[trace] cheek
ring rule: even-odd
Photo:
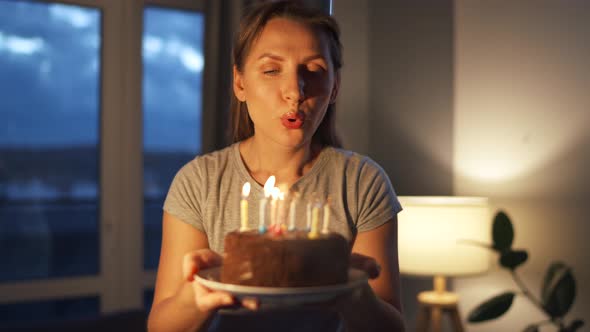
[[[250,88],[249,92],[251,97],[260,100],[261,98],[268,97],[271,90],[271,89],[263,84],[253,84]]]
[[[244,82],[245,92],[245,97],[248,102],[252,102],[259,103],[268,99],[272,97],[277,88],[276,85],[269,84],[260,80],[251,79]]]
[[[277,104],[280,102],[280,93],[279,85],[275,83],[264,82],[263,80],[248,80],[244,88],[246,101],[252,111],[259,112],[275,109],[281,106]]]
[[[246,103],[248,110],[249,115],[254,123],[259,125],[265,121],[268,116],[269,110],[273,110],[273,105],[272,98],[269,98],[269,93],[262,86],[258,85],[252,85],[247,89],[245,91]]]

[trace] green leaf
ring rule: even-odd
[[[499,259],[500,265],[509,269],[513,270],[517,267],[525,262],[528,258],[528,254],[526,250],[510,250],[502,253]]]
[[[525,332],[537,332],[539,331],[538,326],[539,325],[533,324],[528,326],[522,331]]]
[[[512,224],[508,216],[504,212],[500,211],[496,215],[494,219],[493,226],[493,246],[495,250],[502,252],[510,248],[512,244],[514,237],[514,232]]]
[[[552,262],[552,263],[547,270],[543,282],[541,289],[541,298],[547,298],[549,294],[548,294],[557,282],[556,277],[564,271],[568,269],[568,266],[561,262]]]
[[[574,301],[576,293],[576,283],[570,268],[565,266],[561,263],[554,263],[548,270],[543,286],[542,295],[542,302],[544,310],[552,317],[562,317],[569,311]]]
[[[569,325],[568,329],[570,332],[574,332],[580,328],[584,325],[584,321],[580,320],[581,319],[576,319]]]
[[[514,299],[515,293],[511,292],[507,292],[496,296],[479,305],[475,309],[471,311],[468,317],[468,321],[473,323],[477,322],[481,322],[497,318],[506,312],[510,307]]]

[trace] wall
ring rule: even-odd
[[[341,25],[345,66],[342,73],[343,81],[338,103],[338,122],[347,147],[367,154],[378,162],[389,175],[397,193],[401,195],[447,195],[452,193],[452,125],[453,87],[452,0],[425,3],[382,0],[376,1],[336,0],[334,4],[334,15]],[[409,331],[413,331],[417,311],[416,294],[420,291],[432,288],[432,280],[427,278],[421,279],[402,277],[402,302]]]
[[[353,0],[336,0],[333,13],[342,25],[345,63],[343,91],[339,99],[339,124],[348,146],[365,151],[385,168],[399,195],[483,195],[491,197],[493,209],[503,209],[512,217],[516,231],[515,246],[529,250],[530,258],[520,273],[534,292],[538,292],[544,272],[550,262],[559,259],[572,265],[578,282],[578,295],[570,317],[582,317],[589,325],[590,285],[589,246],[585,236],[589,233],[590,157],[590,95],[587,91],[590,84],[590,42],[586,32],[590,30],[590,2],[581,0],[565,2],[545,0],[498,1],[462,0],[425,3],[375,0],[361,5]],[[515,289],[514,283],[506,273],[494,266],[486,276],[456,279],[453,287],[460,294],[463,317],[482,300],[504,290]],[[511,311],[499,320],[481,324],[467,324],[467,330],[475,332],[521,330],[529,323],[542,317],[537,310],[521,298],[517,298]],[[418,291],[431,288],[430,281],[403,277],[402,296],[409,331],[413,331],[416,314],[415,296]],[[368,111],[356,112],[365,105]],[[548,326],[541,331],[555,331]]]
[[[424,194],[439,195],[452,193],[451,167],[452,145],[452,76],[453,72],[452,51],[452,1],[446,0],[426,3],[405,1],[371,1],[369,11],[369,66],[370,108],[369,153],[389,174],[398,193],[402,195]]]
[[[341,84],[336,105],[337,109],[337,129],[341,136],[344,146],[348,149],[368,155],[369,149],[369,55],[368,51],[369,19],[368,5],[367,1],[339,0],[333,5],[334,17],[341,23],[341,42],[343,46],[343,52],[344,64],[341,70]]]
[[[590,1],[519,0],[511,1],[455,0],[455,82],[454,147],[455,193],[461,195],[483,195],[491,197],[494,208],[505,210],[513,220],[516,234],[515,245],[529,250],[530,259],[521,269],[520,274],[537,295],[546,269],[551,261],[562,260],[572,265],[578,284],[578,296],[570,317],[583,317],[589,324],[590,290],[590,246],[585,236],[589,233],[590,199],[590,95],[588,91],[590,84]],[[505,290],[514,289],[515,285],[505,272],[494,266],[488,275],[477,278],[456,280],[455,287],[462,297],[462,308],[465,313],[482,300]],[[522,330],[527,324],[543,318],[539,311],[522,299],[518,299],[511,310],[498,321],[469,326],[470,331]],[[556,331],[549,326],[542,331]]]

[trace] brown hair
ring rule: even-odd
[[[242,72],[246,58],[252,46],[270,19],[278,17],[286,18],[309,25],[313,28],[323,32],[328,37],[330,54],[334,69],[336,74],[342,66],[342,48],[339,37],[340,31],[337,23],[332,17],[314,9],[307,8],[295,1],[278,1],[276,2],[268,2],[256,5],[242,18],[239,30],[234,40],[232,54],[232,60],[238,71]],[[249,116],[246,103],[239,101],[232,91],[231,96],[230,114],[231,120],[231,141],[234,143],[253,136],[254,132],[254,126]],[[335,106],[332,102],[328,107],[325,116],[313,136],[312,142],[324,146],[342,147],[342,145],[335,128]]]

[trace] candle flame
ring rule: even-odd
[[[271,195],[273,200],[277,200],[280,196],[280,189],[276,187],[273,187],[270,192],[270,196]]]
[[[251,186],[249,182],[245,182],[242,189],[242,197],[246,198],[248,197],[250,192]]]
[[[270,176],[265,183],[264,187],[264,191],[265,197],[269,197],[272,193],[272,191],[274,187],[276,179],[274,175],[272,176]]]

